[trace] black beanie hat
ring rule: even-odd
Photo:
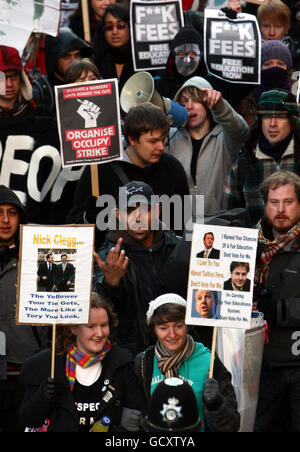
[[[178,46],[185,44],[198,44],[201,52],[202,52],[203,48],[203,41],[201,36],[193,27],[189,26],[185,26],[179,30],[175,36],[172,43],[171,50],[172,50]]]
[[[17,195],[10,189],[3,185],[0,185],[0,205],[5,204],[9,204],[14,205],[17,209],[20,215],[20,223],[25,223],[27,222],[25,209]]]

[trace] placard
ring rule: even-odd
[[[131,42],[134,67],[135,71],[156,70],[165,68],[170,51],[170,44],[179,30],[184,26],[184,23],[181,0],[149,1],[144,1],[132,0],[130,6]]]
[[[119,100],[118,83],[116,79],[108,79],[83,83],[55,86],[56,107],[61,148],[62,167],[97,164],[120,159],[122,151],[121,126]]]
[[[21,226],[20,237],[21,237],[18,287],[17,324],[44,325],[73,324],[87,324],[89,320],[90,302],[92,287],[93,255],[94,245],[94,225],[62,226],[29,226]]]
[[[258,236],[258,230],[252,229],[194,224],[193,237],[191,249],[187,302],[186,323],[196,325],[237,328],[246,329],[250,328],[251,321],[253,290]]]
[[[208,72],[221,79],[233,83],[246,84],[260,84],[261,80],[261,36],[258,23],[255,16],[248,14],[242,14],[238,15],[237,19],[229,19],[223,12],[210,9],[205,9],[204,36],[204,56]]]
[[[46,33],[56,37],[59,27],[61,4],[61,0],[0,0],[0,6],[1,16],[0,21],[1,25],[0,44],[15,47],[21,55],[31,33],[31,32],[40,33]]]

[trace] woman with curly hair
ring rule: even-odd
[[[83,432],[96,431],[98,421],[104,417],[109,418],[110,424],[109,431],[138,431],[141,417],[141,410],[143,406],[143,397],[134,374],[132,357],[129,352],[113,345],[109,338],[111,330],[117,323],[116,316],[108,302],[98,294],[92,293],[90,319],[89,325],[60,326],[57,332],[55,366],[55,379],[49,378],[51,363],[51,354],[48,349],[30,358],[22,367],[20,379],[25,386],[25,395],[20,410],[20,417],[29,428],[40,428],[47,419],[48,432]]]

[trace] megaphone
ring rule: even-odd
[[[153,104],[160,108],[166,115],[171,124],[177,127],[184,126],[188,119],[189,114],[186,108],[168,98],[163,97],[155,90],[154,81],[150,73],[146,72],[138,72],[129,78],[122,89],[120,97],[120,104],[123,111],[127,113],[131,107],[135,106],[142,103],[148,102]]]

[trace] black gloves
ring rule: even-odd
[[[236,11],[233,10],[227,7],[225,7],[220,9],[222,10],[220,11],[224,12],[229,19],[235,19],[237,18],[237,14]]]
[[[45,383],[41,386],[42,393],[46,400],[50,402],[50,401],[54,401],[56,396],[56,386],[55,379],[51,379],[50,376]]]
[[[211,411],[215,411],[219,409],[223,402],[223,398],[221,394],[220,395],[220,390],[219,383],[213,378],[208,378],[205,383],[203,397],[206,408]]]

